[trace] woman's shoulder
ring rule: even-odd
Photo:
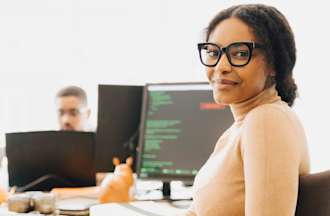
[[[290,123],[299,122],[298,118],[295,113],[285,102],[281,101],[278,102],[269,104],[265,104],[258,106],[253,109],[248,113],[247,114],[244,120],[244,123],[247,124],[257,121],[262,121],[263,123],[272,122],[270,123],[275,124],[277,123],[282,124],[285,122]]]
[[[288,105],[283,102],[278,102],[280,103],[266,104],[262,105],[255,108],[248,113],[243,121],[242,130],[242,140],[244,140],[244,147],[249,146],[253,148],[256,146],[263,146],[266,141],[269,148],[273,147],[279,149],[287,149],[289,146],[294,152],[298,149],[305,149],[306,143],[306,139],[303,127],[300,121],[292,109]]]

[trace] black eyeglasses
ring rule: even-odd
[[[212,67],[216,66],[220,59],[223,53],[225,53],[227,57],[229,62],[232,66],[241,67],[246,65],[250,62],[252,55],[253,49],[258,48],[263,48],[263,46],[262,45],[255,42],[236,42],[231,44],[226,47],[220,47],[216,44],[212,43],[199,43],[198,46],[199,53],[200,59],[202,64],[208,67]]]

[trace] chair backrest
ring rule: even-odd
[[[330,170],[322,172],[308,175],[300,177],[299,184],[299,189],[297,206],[296,211],[296,216],[330,216]]]

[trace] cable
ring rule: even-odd
[[[134,154],[136,150],[137,143],[136,138],[138,137],[140,126],[138,126],[138,127],[135,131],[123,145],[124,147],[129,149],[130,154]]]
[[[15,186],[16,188],[15,192],[22,192],[26,191],[35,186],[43,182],[44,182],[49,179],[54,179],[59,180],[63,183],[68,187],[70,187],[74,186],[74,184],[66,179],[63,178],[53,174],[48,174],[43,176],[42,176],[23,186],[19,187]]]

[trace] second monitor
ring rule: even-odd
[[[206,161],[212,152],[217,140],[221,135],[234,121],[229,107],[217,104],[214,101],[211,86],[207,83],[166,83],[164,84],[150,84],[145,87],[141,123],[139,146],[138,168],[137,170],[139,178],[156,179],[166,182],[173,180],[182,180],[186,182],[192,182],[199,169]]]
[[[99,85],[98,90],[98,123],[96,135],[96,172],[110,172],[114,170],[112,162],[113,157],[118,157],[123,162],[129,156],[135,156],[135,150],[137,141],[140,118],[141,106],[142,100],[143,86],[119,85]]]

